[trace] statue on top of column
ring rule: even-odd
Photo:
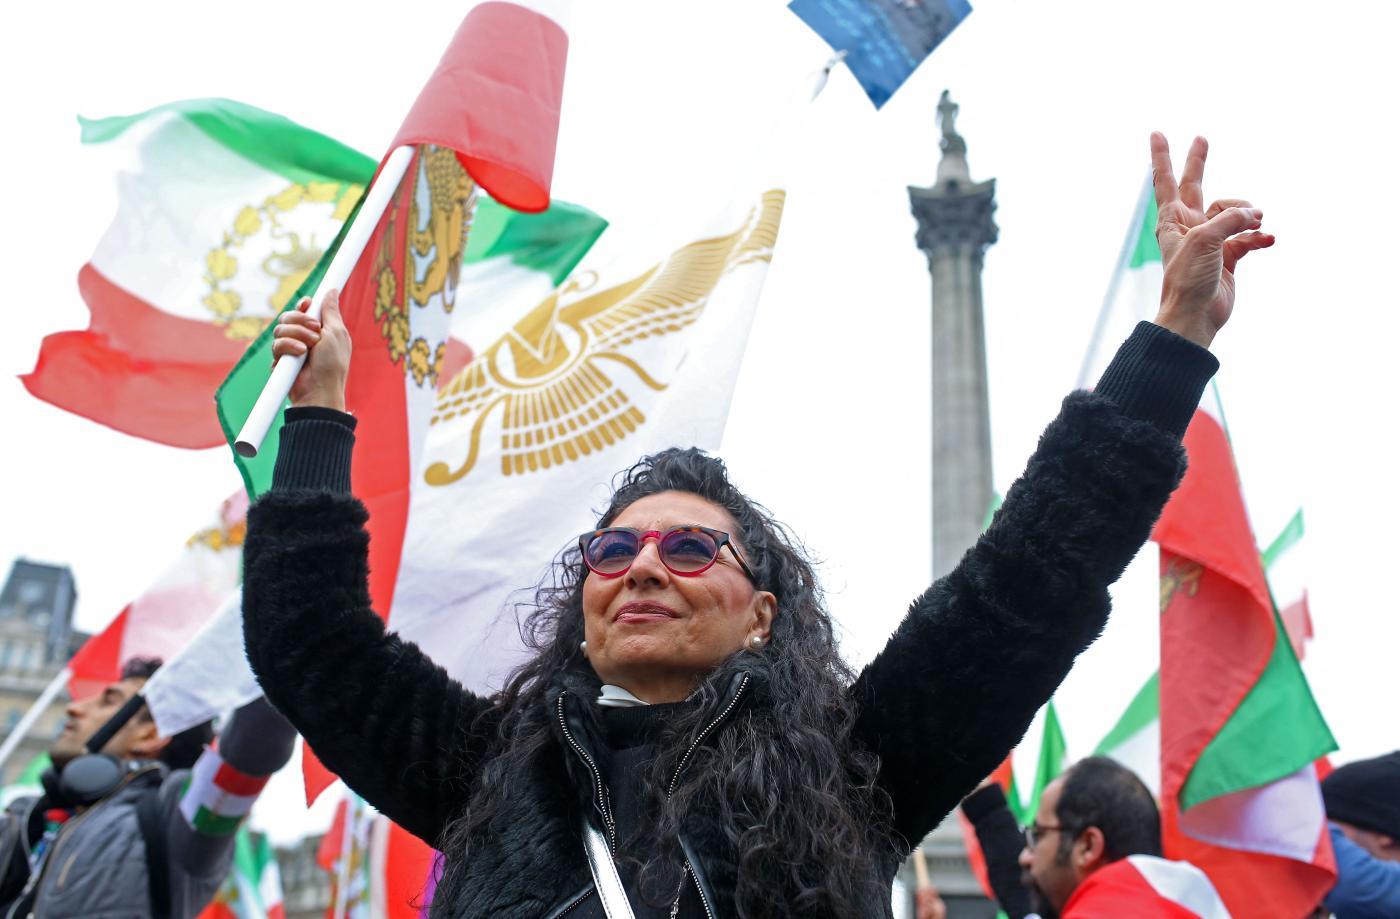
[[[955,127],[955,120],[959,111],[959,106],[951,100],[949,91],[945,89],[942,93],[937,108],[940,120],[942,132],[940,147],[944,154],[953,153],[966,153],[966,143]]]

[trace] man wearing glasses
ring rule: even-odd
[[[1025,830],[1025,846],[1019,857],[1023,881],[1030,889],[1034,908],[1043,919],[1099,919],[1130,915],[1139,919],[1228,919],[1229,915],[1209,879],[1193,865],[1161,859],[1160,815],[1150,792],[1132,771],[1105,757],[1091,757],[1080,761],[1045,787],[1032,823]]]

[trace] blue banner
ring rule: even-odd
[[[845,62],[877,109],[883,105],[932,51],[972,11],[968,0],[792,0],[788,8],[822,37],[834,50],[846,52]]]

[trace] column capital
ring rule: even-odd
[[[910,186],[909,191],[912,212],[918,222],[916,245],[930,257],[937,252],[950,249],[964,251],[970,249],[981,257],[986,248],[997,241],[998,229],[993,219],[995,208],[995,179],[974,183],[950,181],[942,185],[929,188]]]

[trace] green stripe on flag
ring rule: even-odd
[[[1264,567],[1268,569],[1285,553],[1299,542],[1304,534],[1303,510],[1300,508],[1278,536],[1273,541],[1262,554]]]
[[[1220,796],[1274,782],[1296,772],[1338,747],[1307,684],[1280,618],[1275,611],[1275,642],[1271,656],[1257,683],[1203,751],[1182,787],[1179,799],[1184,809]]]
[[[514,211],[484,196],[479,202],[463,262],[472,263],[500,257],[548,275],[556,285],[569,274],[608,225],[604,219],[585,208],[565,202],[553,202],[547,211],[537,214],[526,214]],[[216,394],[216,411],[227,440],[232,444],[267,380],[272,363],[271,346],[274,325],[269,325],[244,353]],[[277,415],[257,456],[252,459],[233,454],[251,499],[270,488],[283,417]],[[358,212],[358,203],[355,212],[345,221],[331,246],[288,302],[287,310],[315,291]],[[484,241],[477,243],[478,226]],[[471,309],[471,305],[464,302],[458,308]],[[484,343],[467,343],[480,349]]]
[[[236,833],[243,820],[243,816],[222,815],[212,811],[201,805],[197,810],[192,822],[193,828],[198,832],[208,835],[215,835],[224,836]]]
[[[547,274],[556,286],[563,281],[591,247],[607,226],[607,221],[585,208],[564,202],[552,203],[548,210],[535,214],[515,212],[489,199],[483,199],[474,218],[464,258],[466,264],[504,256],[517,265]]]
[[[270,112],[227,99],[205,98],[168,103],[134,115],[93,119],[79,118],[82,142],[91,144],[112,141],[134,125],[154,116],[170,113],[184,118],[213,140],[261,167],[298,183],[333,180],[361,184],[368,183],[376,167],[375,161],[341,142]]]
[[[1067,745],[1053,699],[1046,704],[1043,730],[1034,783],[1030,796],[1023,813],[1027,821],[1033,821],[1037,812],[1040,799],[1046,786],[1063,771],[1066,759]]]
[[[1160,692],[1160,680],[1158,672],[1153,674],[1134,697],[1118,721],[1095,749],[1094,755],[1106,755],[1121,746],[1130,738],[1160,718],[1159,696]]]
[[[1136,242],[1129,254],[1128,268],[1137,268],[1149,263],[1160,263],[1162,258],[1156,235],[1156,228],[1158,217],[1158,210],[1154,195],[1149,188],[1147,192],[1147,200],[1143,219]]]
[[[272,339],[276,324],[271,322],[245,351],[215,394],[216,414],[232,452],[232,445],[268,379],[272,365]],[[233,452],[235,463],[243,479],[250,500],[264,493],[271,485],[284,414],[279,412],[272,422],[256,457],[247,458]],[[294,309],[301,298],[315,291],[360,209],[358,202],[354,211],[341,227],[330,247],[290,299],[284,310]]]

